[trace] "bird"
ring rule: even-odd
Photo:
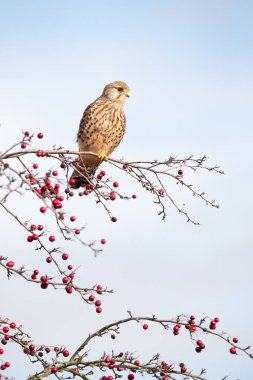
[[[115,81],[105,86],[101,95],[85,109],[79,125],[77,140],[79,147],[79,152],[85,152],[80,155],[80,160],[70,179],[69,183],[72,188],[78,188],[86,185],[91,182],[99,165],[112,153],[119,144],[124,136],[126,125],[126,119],[123,106],[125,102],[130,96],[130,88],[124,81]]]

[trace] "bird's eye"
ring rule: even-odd
[[[121,92],[123,92],[123,88],[119,87],[118,86],[118,91]]]

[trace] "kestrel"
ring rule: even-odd
[[[76,181],[71,186],[77,188],[86,184],[92,179],[99,164],[111,154],[121,141],[125,132],[126,120],[123,107],[124,103],[129,96],[130,89],[126,83],[122,81],[116,81],[106,85],[101,96],[98,98],[86,108],[81,119],[78,132],[77,139],[79,146],[79,151],[88,153],[80,156],[80,163],[70,178]],[[96,155],[89,155],[88,152],[95,154]]]

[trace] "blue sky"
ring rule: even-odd
[[[0,1],[1,14],[0,37],[0,115],[1,151],[19,138],[20,130],[43,131],[46,137],[41,146],[50,148],[54,144],[74,149],[79,120],[85,107],[100,94],[105,84],[114,80],[125,80],[131,88],[131,97],[126,105],[127,131],[123,141],[113,155],[127,160],[144,159],[163,159],[171,155],[209,155],[211,163],[220,163],[226,172],[225,176],[187,174],[187,179],[219,202],[222,207],[218,210],[210,209],[169,183],[173,195],[180,203],[186,201],[192,215],[201,222],[200,228],[190,225],[168,205],[168,217],[165,224],[157,217],[150,197],[134,184],[112,170],[112,175],[118,180],[125,191],[136,192],[138,197],[135,203],[121,203],[114,206],[119,219],[117,224],[108,223],[105,214],[92,203],[87,202],[81,207],[78,199],[71,200],[70,205],[83,223],[87,223],[87,241],[105,236],[108,240],[104,254],[95,260],[91,255],[75,244],[76,262],[82,262],[81,275],[89,285],[99,280],[116,290],[115,295],[105,298],[102,318],[76,298],[60,297],[53,292],[44,293],[21,282],[17,279],[7,282],[4,276],[0,276],[1,289],[8,289],[8,300],[0,313],[20,321],[39,343],[48,335],[52,344],[68,344],[71,350],[85,333],[90,332],[105,323],[124,316],[129,308],[136,314],[156,314],[162,317],[194,312],[198,317],[220,315],[221,329],[239,336],[242,345],[251,344],[253,340],[250,316],[253,310],[251,301],[252,277],[252,153],[253,50],[252,1],[131,1],[64,1]],[[219,379],[228,374],[234,379],[251,380],[251,362],[242,356],[232,357],[227,352],[227,347],[207,338],[209,349],[198,357],[185,336],[176,340],[152,330],[144,336],[134,329],[130,330],[115,343],[116,347],[139,351],[144,358],[159,351],[173,360],[184,361],[197,370],[206,367],[209,379]],[[28,267],[37,262],[30,247],[23,246],[24,234],[2,213],[0,219],[3,224],[2,255],[7,253],[21,264],[25,261]],[[26,207],[14,198],[11,205],[25,217],[38,218],[37,208],[25,197]],[[15,356],[18,366],[12,366],[17,379],[23,378],[31,370],[22,360],[22,356]],[[16,239],[9,245],[14,230]],[[23,290],[17,293],[17,283]],[[43,317],[45,310],[50,319]]]

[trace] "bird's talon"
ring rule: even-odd
[[[102,161],[103,160],[107,160],[107,156],[105,152],[103,151],[99,154],[98,158]]]

